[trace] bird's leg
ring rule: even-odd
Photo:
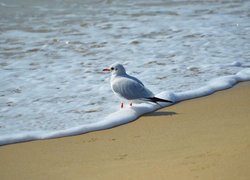
[[[130,106],[132,107],[132,102],[130,102]]]
[[[122,101],[120,107],[123,108],[124,107],[124,103]]]

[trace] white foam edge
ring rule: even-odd
[[[95,123],[89,124],[67,129],[68,130],[63,130],[52,132],[47,132],[43,131],[39,132],[25,132],[20,134],[8,136],[9,135],[1,136],[0,139],[0,145],[12,144],[15,143],[29,141],[33,140],[55,138],[69,136],[77,135],[94,131],[102,130],[111,128],[134,121],[136,119],[144,114],[152,112],[157,110],[163,107],[166,107],[172,105],[169,103],[161,103],[161,106],[151,103],[144,103],[140,104],[136,104],[132,107],[128,107],[119,110],[111,114],[110,114],[101,121]],[[217,78],[212,80],[206,85],[197,89],[187,91],[183,92],[179,92],[175,93],[166,91],[156,95],[157,97],[170,100],[176,103],[186,100],[200,97],[209,95],[217,91],[223,90],[231,87],[235,85],[236,83],[244,81],[250,81],[250,68],[242,70],[236,74]]]

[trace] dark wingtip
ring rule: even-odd
[[[159,98],[155,97],[151,97],[153,98],[149,98],[150,101],[155,103],[160,102],[174,103],[172,101]]]

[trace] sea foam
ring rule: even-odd
[[[0,145],[2,145],[33,140],[40,139],[44,139],[61,137],[68,136],[77,135],[89,132],[111,128],[134,121],[139,117],[147,113],[149,113],[164,107],[167,107],[174,104],[166,103],[161,103],[160,107],[158,104],[148,103],[142,103],[140,104],[136,104],[131,107],[126,107],[108,115],[101,121],[89,124],[71,128],[64,130],[55,131],[51,132],[40,131],[34,132],[24,132],[17,135],[8,135],[0,137]],[[156,95],[158,97],[165,99],[169,99],[175,103],[190,99],[206,96],[212,94],[217,91],[223,90],[232,87],[239,82],[246,81],[250,81],[250,68],[247,68],[234,75],[225,76],[214,79],[208,82],[205,86],[192,90],[181,92],[173,92],[165,91]]]
[[[131,108],[127,106],[123,110],[119,110],[119,99],[113,95],[109,83],[109,74],[103,74],[102,69],[117,61],[123,64],[129,74],[138,78],[153,92],[158,96],[177,102],[210,94],[218,90],[231,87],[236,83],[248,79],[249,75],[244,69],[249,68],[250,30],[249,32],[250,23],[249,19],[250,1],[239,3],[235,1],[215,1],[207,3],[200,1],[193,3],[174,1],[170,3],[155,2],[154,0],[142,1],[130,1],[118,0],[112,3],[101,1],[78,0],[70,1],[58,0],[49,2],[39,1],[21,1],[0,3],[1,28],[0,41],[0,144],[5,144],[38,139],[52,138],[78,134],[112,127],[132,121],[144,114],[162,108],[157,105],[151,104],[136,104]],[[160,104],[165,107],[171,104]]]

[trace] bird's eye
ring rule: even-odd
[[[114,69],[114,67],[111,67],[111,71],[115,70]]]

